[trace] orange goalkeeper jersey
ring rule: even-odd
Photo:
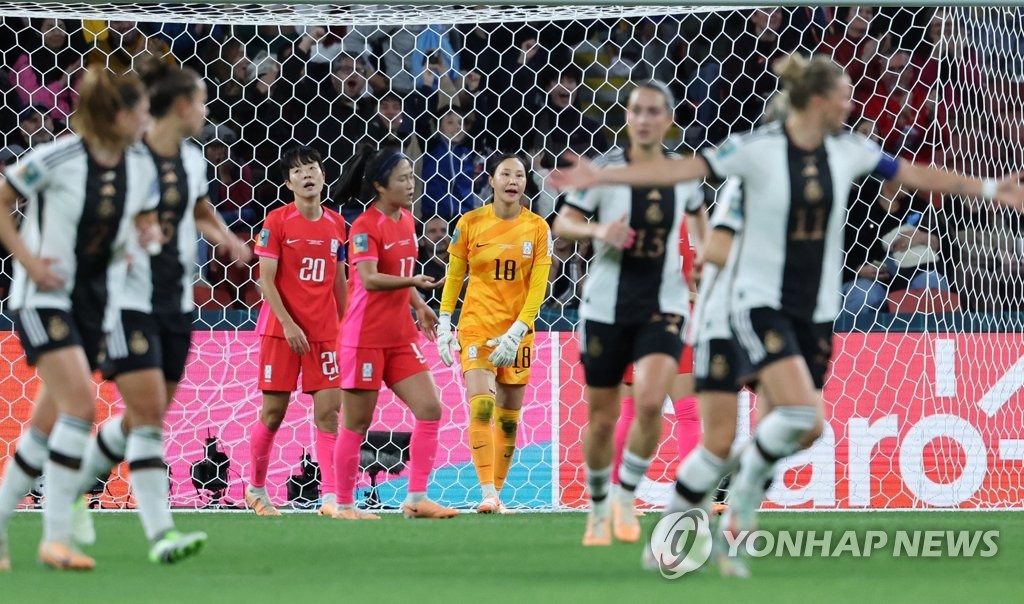
[[[552,263],[550,228],[544,219],[525,208],[516,219],[504,220],[495,216],[492,203],[464,214],[458,221],[449,249],[451,255],[464,259],[468,265],[469,281],[458,325],[460,331],[476,332],[488,337],[501,335],[518,317],[526,300],[533,271],[540,270],[547,276]]]

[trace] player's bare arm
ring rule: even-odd
[[[278,265],[278,260],[267,257],[260,257],[260,285],[265,299],[276,317],[279,321],[290,348],[299,355],[309,352],[310,347],[305,334],[288,312],[284,304],[283,299],[275,283]]]

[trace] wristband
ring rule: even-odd
[[[991,200],[996,197],[998,190],[998,181],[992,178],[987,178],[982,180],[981,194],[981,198],[987,200]]]

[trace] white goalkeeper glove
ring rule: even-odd
[[[449,367],[454,363],[453,351],[460,352],[461,348],[452,330],[450,313],[440,313],[436,330],[436,344],[439,356],[444,364]]]
[[[529,331],[529,327],[523,321],[516,320],[504,334],[496,339],[487,340],[487,346],[494,347],[493,352],[489,355],[488,359],[495,367],[509,367],[513,365],[516,359],[519,347],[523,338]]]

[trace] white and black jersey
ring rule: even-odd
[[[844,230],[847,201],[852,183],[873,172],[883,178],[893,178],[898,168],[897,161],[885,155],[878,146],[858,134],[846,133],[827,136],[820,147],[810,152],[792,144],[782,124],[773,123],[745,135],[732,137],[716,150],[705,150],[702,155],[717,178],[741,177],[744,189],[746,230],[740,244],[732,295],[732,311],[763,307],[781,310],[814,323],[832,322],[839,312]]]
[[[64,278],[64,288],[52,291],[39,291],[22,266],[16,265],[11,297],[12,307],[16,309],[43,308],[72,311],[84,321],[100,324],[113,292],[113,283],[118,283],[117,275],[122,272],[128,243],[136,240],[133,222],[135,215],[156,207],[156,170],[146,150],[138,145],[126,150],[122,161],[115,167],[101,166],[92,158],[80,137],[71,135],[34,149],[5,174],[11,186],[29,201],[20,234],[28,249],[36,256],[55,259],[52,269]]]
[[[580,318],[608,324],[634,324],[648,322],[655,313],[688,316],[689,290],[682,273],[682,259],[677,242],[684,214],[697,212],[704,202],[700,182],[694,181],[666,187],[633,187],[622,185],[606,185],[595,187],[571,197],[568,203],[602,224],[615,221],[626,215],[629,226],[637,232],[632,248],[620,251],[599,240],[593,241],[594,253],[589,265],[580,311]],[[596,166],[618,166],[628,164],[627,152],[617,148],[594,161]]]
[[[125,296],[119,302],[122,309],[147,313],[166,314],[190,313],[193,309],[192,272],[196,259],[198,239],[194,216],[196,201],[208,196],[207,162],[201,151],[192,143],[183,141],[177,154],[172,157],[163,157],[149,149],[150,156],[158,175],[159,187],[158,219],[165,241],[159,254],[150,256],[141,249],[137,242],[133,242],[132,253],[133,261],[128,269]]]
[[[727,230],[734,235],[733,243],[725,266],[721,268],[709,263],[703,267],[700,286],[687,339],[690,345],[716,339],[732,339],[729,310],[731,290],[735,264],[744,223],[744,212],[742,188],[738,179],[728,179],[719,191],[716,204],[709,223],[710,228]]]

